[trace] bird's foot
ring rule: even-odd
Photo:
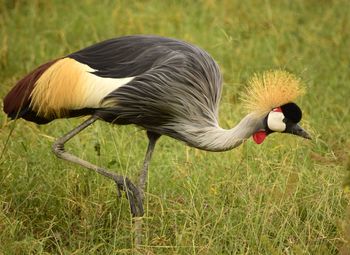
[[[121,198],[121,190],[125,191],[129,202],[131,212],[133,217],[140,217],[144,215],[143,204],[141,194],[138,188],[126,177],[118,176],[117,175],[112,177],[115,182],[117,187],[117,196]]]

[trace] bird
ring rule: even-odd
[[[231,129],[220,128],[218,120],[218,111],[222,90],[223,78],[218,64],[205,50],[193,44],[177,39],[151,35],[127,35],[100,42],[70,54],[42,64],[16,83],[4,98],[3,110],[10,119],[22,119],[39,124],[45,124],[57,119],[88,116],[81,124],[55,141],[52,146],[52,151],[57,157],[85,167],[113,180],[116,184],[120,197],[120,190],[124,190],[128,199],[132,216],[136,217],[144,215],[143,202],[149,164],[156,144],[160,136],[164,135],[183,142],[189,146],[203,150],[217,152],[230,150],[237,147],[251,137],[255,143],[260,144],[272,133],[292,134],[308,139],[312,137],[298,124],[302,117],[302,111],[295,101],[305,90],[299,78],[284,70],[270,70],[260,74],[255,74],[249,81],[241,99],[247,114]],[[135,125],[146,131],[148,139],[148,145],[139,178],[137,186],[127,177],[90,163],[65,150],[64,146],[70,139],[98,120],[117,125]]]

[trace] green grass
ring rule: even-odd
[[[232,151],[221,153],[210,153],[186,147],[183,143],[162,136],[151,161],[144,230],[145,238],[140,254],[349,254],[350,217],[349,194],[344,186],[349,169],[350,131],[349,105],[350,82],[350,17],[348,13],[350,6],[347,0],[245,1],[125,1],[90,0],[84,1],[40,1],[0,0],[0,96],[3,97],[16,81],[40,64],[104,39],[127,34],[156,34],[183,39],[199,45],[213,55],[222,68],[225,82],[220,111],[220,124],[226,128],[233,126],[244,116],[239,97],[247,79],[256,72],[274,68],[286,69],[301,77],[307,86],[307,94],[298,101],[304,112],[302,125],[311,132],[314,139],[310,141],[276,133],[259,146],[250,141]],[[132,254],[135,250],[133,246],[133,226],[126,199],[117,199],[114,183],[94,173],[55,158],[51,151],[53,141],[80,123],[82,119],[58,120],[42,127],[22,120],[9,123],[4,113],[0,113],[0,150],[3,154],[0,160],[0,254]],[[132,126],[114,126],[98,122],[67,144],[67,149],[92,162],[137,179],[147,144],[145,132]],[[100,156],[94,148],[97,143],[101,146]]]

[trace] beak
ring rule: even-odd
[[[302,137],[306,139],[311,139],[311,136],[301,127],[297,124],[293,124],[288,127],[287,128],[285,132],[288,133]]]

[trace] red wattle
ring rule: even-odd
[[[254,140],[256,144],[261,144],[263,142],[267,135],[265,131],[259,131],[253,134],[253,140]]]

